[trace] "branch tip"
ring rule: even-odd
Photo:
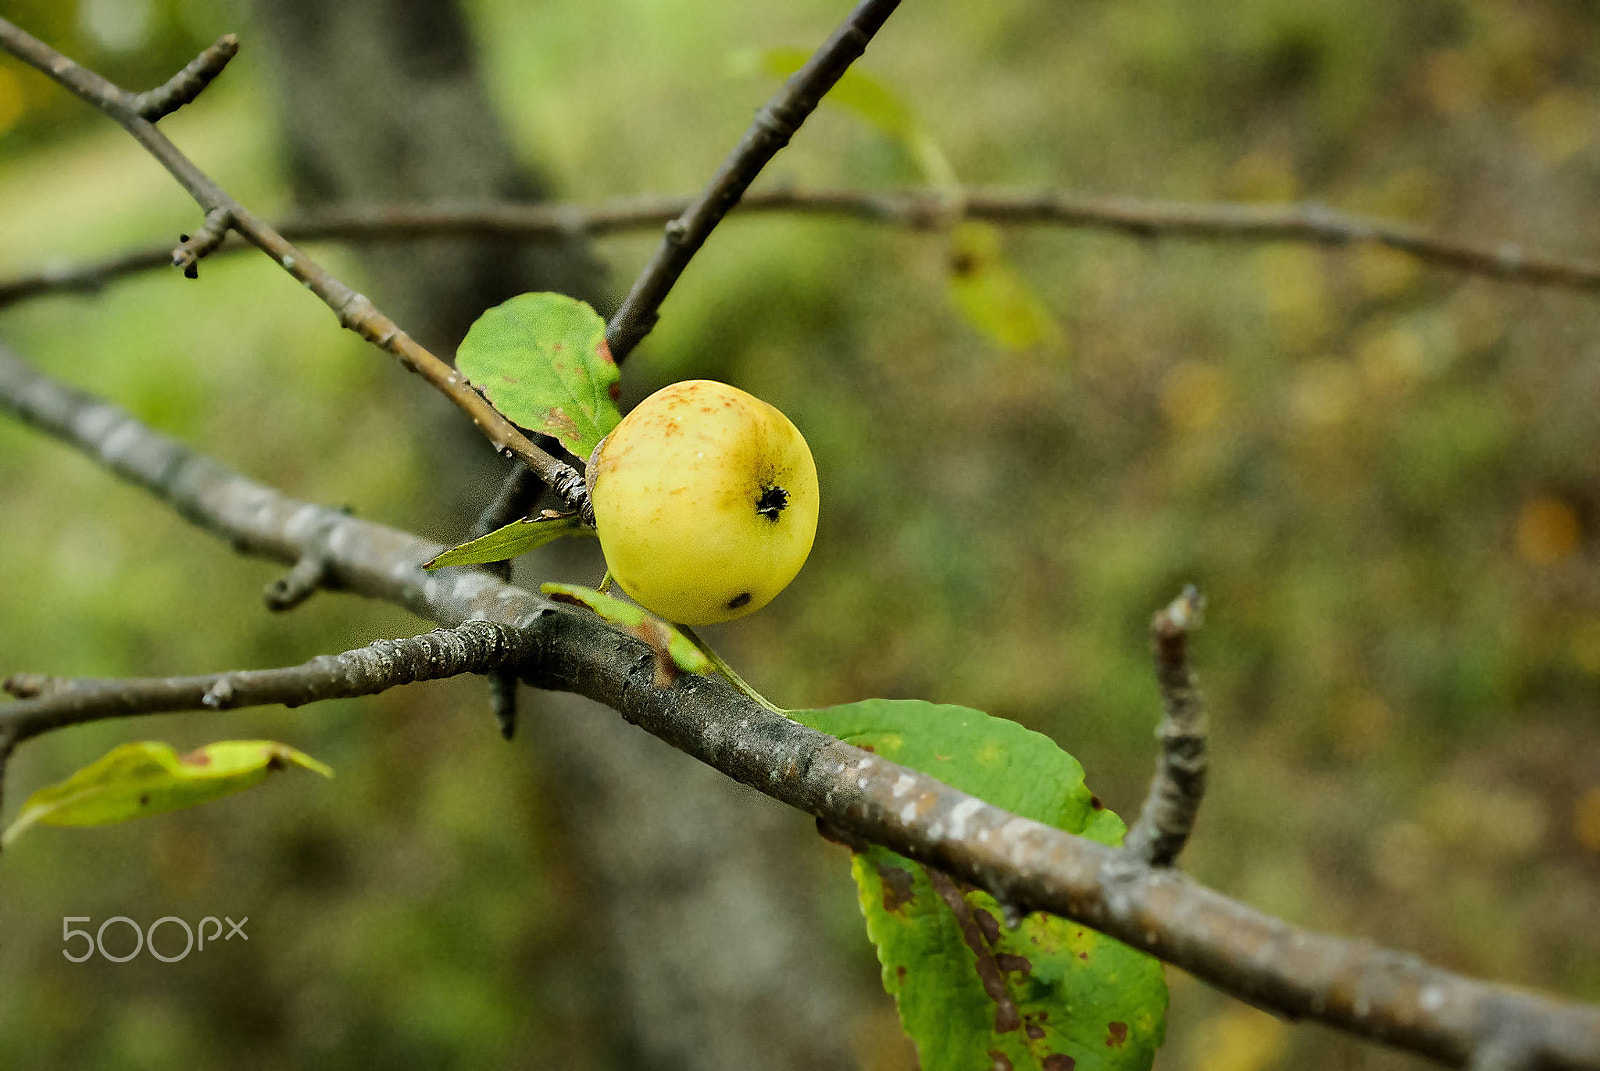
[[[273,612],[285,612],[302,604],[326,584],[329,572],[329,564],[325,556],[315,551],[306,551],[289,573],[269,583],[263,590],[263,597],[268,609]]]
[[[1191,833],[1204,793],[1209,763],[1203,698],[1187,663],[1187,637],[1203,620],[1204,598],[1195,585],[1189,584],[1168,606],[1154,616],[1151,625],[1156,675],[1165,713],[1156,733],[1161,747],[1156,770],[1138,819],[1125,837],[1123,851],[1155,868],[1172,866]]]
[[[660,306],[693,256],[770,160],[788,142],[825,95],[866,48],[869,41],[896,8],[901,0],[862,0],[844,21],[785,84],[757,110],[751,123],[701,194],[675,219],[666,226],[662,240],[608,324],[606,335],[614,360],[620,364],[655,325]]]
[[[132,109],[138,117],[153,123],[195,99],[238,52],[239,42],[235,34],[230,33],[223,36],[205,49],[192,61],[160,87],[135,95],[132,100]]]
[[[201,225],[193,235],[180,235],[179,245],[172,250],[171,265],[182,269],[186,278],[194,279],[198,277],[198,262],[222,245],[235,221],[235,214],[230,207],[218,207],[207,212]]]

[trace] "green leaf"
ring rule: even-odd
[[[484,535],[445,551],[421,566],[424,570],[432,570],[445,567],[503,561],[545,545],[563,536],[592,536],[596,534],[594,529],[584,524],[576,514],[520,519]]]
[[[541,592],[554,599],[587,607],[604,620],[620,626],[643,639],[659,651],[663,651],[679,671],[695,674],[711,674],[716,669],[703,652],[676,627],[650,615],[640,607],[586,587],[548,581],[541,586]]]
[[[7,846],[23,831],[35,823],[76,826],[107,824],[180,809],[246,789],[264,780],[268,774],[293,763],[330,777],[334,774],[329,767],[293,748],[271,741],[225,741],[207,745],[180,757],[170,745],[158,742],[125,743],[58,783],[39,789],[25,801],[18,816],[0,838],[0,846]]]
[[[878,951],[885,987],[896,999],[903,1026],[917,1045],[923,1071],[1010,1065],[1018,1071],[1146,1071],[1164,1034],[1167,997],[1160,962],[1083,926],[1042,912],[1030,915],[1013,931],[1003,926],[1003,908],[987,893],[957,883],[875,845],[854,857],[852,867],[868,932]],[[835,708],[793,712],[795,720],[924,773],[1004,809],[1107,844],[1118,844],[1126,829],[1087,791],[1079,763],[1041,734],[973,709],[914,701],[869,700]]]
[[[1026,279],[1013,268],[1002,250],[999,230],[991,225],[968,221],[957,227],[951,237],[949,286],[951,297],[959,312],[970,325],[1006,349],[1016,351],[1042,347],[1065,353],[1066,335]]]
[[[605,322],[588,304],[558,293],[537,292],[520,295],[486,311],[473,324],[457,351],[457,366],[512,423],[556,437],[574,456],[587,460],[600,440],[621,420],[615,403],[619,373],[605,340]]]

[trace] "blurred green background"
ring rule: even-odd
[[[1039,228],[1004,232],[1002,250],[1062,329],[1062,343],[1011,351],[968,324],[949,297],[949,240],[837,220],[764,217],[727,223],[694,262],[624,376],[626,401],[688,375],[727,379],[781,406],[808,435],[823,477],[824,513],[811,564],[773,607],[712,637],[778,703],[816,706],[874,695],[966,703],[1046,731],[1083,762],[1098,793],[1130,819],[1144,793],[1159,711],[1144,636],[1150,614],[1193,580],[1211,601],[1195,654],[1214,717],[1213,784],[1185,866],[1201,880],[1296,923],[1393,944],[1460,971],[1600,1001],[1600,297],[1464,278],[1379,249],[1153,241]],[[457,680],[351,703],[86,725],[27,744],[9,766],[6,808],[126,739],[279,738],[335,766],[334,782],[289,773],[250,793],[178,814],[105,829],[32,831],[0,860],[0,1044],[9,1066],[612,1066],[593,1038],[611,1027],[569,937],[588,924],[536,754],[538,703],[512,747],[495,736],[480,682]],[[862,64],[909,103],[962,180],[1193,200],[1310,201],[1572,257],[1600,258],[1600,14],[1575,0],[1247,0],[1234,4],[922,0],[896,13]],[[493,489],[483,467],[456,467],[438,433],[446,405],[353,336],[263,257],[208,261],[197,284],[165,272],[0,310],[0,338],[32,361],[284,492],[451,541]],[[69,450],[0,420],[0,672],[143,676],[283,664],[428,627],[396,609],[328,594],[283,617],[260,608],[273,567],[238,557]],[[469,21],[499,119],[566,200],[698,189],[774,85],[734,60],[742,50],[819,43],[846,9],[838,2],[471,1]],[[0,275],[171,239],[197,222],[188,197],[116,127],[10,58],[0,60]],[[155,85],[223,31],[241,34],[242,53],[200,101],[161,126],[229,191],[266,218],[291,206],[272,87],[248,9],[196,0],[7,0],[4,15],[132,89]],[[1315,1027],[1289,1028],[1172,972],[1173,1022],[1158,1067],[1213,1071],[1421,1066]],[[841,1031],[861,1068],[910,1066],[857,921],[845,859],[794,815],[794,848],[861,999]],[[175,965],[63,961],[60,917],[248,915],[250,936]],[[823,108],[761,181],[868,188],[919,181],[915,158],[845,110]],[[522,578],[598,579],[593,546],[523,562]],[[619,296],[655,242],[643,234],[598,245]],[[365,287],[363,265],[339,248],[316,249],[334,271]]]

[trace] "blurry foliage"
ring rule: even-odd
[[[1148,615],[1192,579],[1212,604],[1195,652],[1215,716],[1214,784],[1186,864],[1200,878],[1293,921],[1395,944],[1454,968],[1600,1001],[1600,766],[1600,304],[1592,297],[1465,279],[1380,250],[1153,242],[1042,229],[1007,233],[1006,254],[1073,340],[1070,366],[1001,350],[966,328],[943,297],[948,266],[941,239],[838,222],[764,218],[716,233],[664,307],[661,325],[623,372],[624,405],[689,374],[728,379],[784,408],[814,446],[826,497],[813,561],[774,606],[711,637],[760,689],[787,705],[818,706],[876,695],[968,703],[1049,733],[1082,760],[1109,805],[1135,808],[1150,768],[1158,704],[1145,650]],[[575,957],[567,936],[584,921],[530,756],[538,745],[536,702],[515,745],[502,745],[476,684],[418,686],[373,701],[85,726],[29,744],[11,765],[10,805],[121,741],[152,736],[189,747],[221,736],[279,738],[336,766],[337,782],[280,779],[245,796],[125,828],[37,832],[4,856],[0,910],[0,1037],[17,1066],[598,1066],[602,966]],[[930,1],[897,14],[864,62],[917,108],[962,179],[1147,196],[1311,200],[1593,259],[1600,164],[1600,23],[1586,5],[1554,0],[1250,0],[1232,5]],[[444,403],[362,345],[268,262],[249,258],[206,265],[197,284],[162,274],[0,313],[0,337],[49,369],[287,492],[455,541],[471,519],[440,514],[447,469],[411,414]],[[400,611],[330,594],[282,618],[255,609],[272,568],[241,559],[63,448],[0,421],[0,669],[115,676],[282,664],[425,627]],[[838,3],[471,3],[498,105],[524,148],[574,197],[698,189],[771,88],[768,79],[722,74],[735,51],[820,41]],[[176,236],[195,220],[189,201],[125,135],[15,63],[0,59],[0,271]],[[151,2],[144,41],[123,52],[93,40],[83,3],[10,2],[6,14],[127,85],[154,85],[220,32],[239,30],[245,48],[213,90],[163,125],[230,189],[263,214],[285,206],[259,51],[241,11]],[[1411,1062],[1310,1027],[1278,1032],[1174,971],[1167,1067],[1405,1067]],[[184,961],[68,964],[59,955],[60,916],[250,915],[252,940]],[[914,180],[904,155],[847,114],[822,109],[765,181],[870,186]],[[843,940],[860,942],[844,860],[819,844],[816,869]],[[874,1066],[891,1066],[886,996],[848,1028]],[[607,240],[620,291],[655,240]],[[601,569],[593,547],[564,578],[593,584]],[[525,581],[554,578],[541,550],[523,566]],[[327,249],[332,268],[362,283],[350,261]]]

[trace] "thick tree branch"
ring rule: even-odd
[[[294,707],[325,699],[370,695],[404,684],[493,671],[522,661],[532,652],[528,638],[516,630],[486,621],[469,620],[455,628],[441,629],[415,637],[377,641],[365,647],[333,655],[322,655],[296,667],[235,671],[201,676],[136,679],[62,679],[22,673],[5,680],[5,690],[21,700],[0,707],[0,741],[20,742],[54,729],[101,719],[184,710],[220,710],[275,704]]]
[[[1151,629],[1157,679],[1166,712],[1156,734],[1161,746],[1157,769],[1139,817],[1124,839],[1124,849],[1151,866],[1171,866],[1189,837],[1205,791],[1208,763],[1204,701],[1187,662],[1187,638],[1201,623],[1204,601],[1197,589],[1189,584],[1182,594],[1153,618]]]
[[[0,47],[40,70],[114,119],[172,174],[207,213],[202,229],[173,253],[173,263],[191,275],[198,259],[221,242],[222,233],[231,228],[271,257],[333,310],[341,324],[399,359],[404,368],[417,373],[469,415],[497,450],[522,460],[572,506],[588,517],[592,515],[586,488],[578,472],[536,446],[465,382],[459,373],[408,336],[365,297],[332,276],[271,227],[253,216],[174,146],[143,113],[153,99],[131,94],[64,56],[4,19],[0,19]],[[191,74],[222,65],[205,56],[226,52],[226,37],[156,94],[164,95],[174,84],[192,88],[189,100],[203,88]]]
[[[1369,242],[1399,250],[1435,266],[1499,280],[1591,292],[1600,290],[1600,263],[1560,258],[1513,243],[1465,242],[1429,234],[1399,221],[1363,217],[1309,204],[1268,205],[1166,202],[997,187],[969,189],[957,196],[923,189],[888,191],[802,191],[782,189],[748,192],[730,212],[735,216],[776,213],[843,217],[919,230],[936,229],[967,218],[1011,226],[1045,226],[1106,231],[1139,238],[1250,242],[1301,242],[1336,248]],[[408,241],[428,237],[471,235],[556,242],[578,235],[599,237],[657,227],[682,215],[691,203],[685,197],[629,197],[594,204],[509,204],[353,205],[298,213],[277,223],[277,231],[292,240]],[[151,246],[91,264],[58,266],[0,281],[0,307],[40,294],[95,290],[124,275],[171,265],[170,246]],[[244,243],[230,239],[217,251],[226,254],[246,249]]]
[[[607,340],[614,359],[621,363],[656,324],[659,307],[695,253],[768,162],[788,142],[825,95],[859,56],[897,6],[900,0],[862,0],[831,36],[758,112],[750,126],[704,190],[679,216],[666,225],[663,240],[607,326]]]
[[[345,590],[396,603],[448,627],[477,618],[525,631],[532,648],[523,673],[530,685],[578,692],[618,710],[624,718],[747,785],[813,815],[845,835],[877,843],[989,891],[1002,901],[1075,919],[1152,954],[1238,997],[1292,1018],[1311,1019],[1459,1067],[1480,1063],[1512,1037],[1530,1068],[1600,1071],[1600,1009],[1481,982],[1429,966],[1415,957],[1293,927],[1197,884],[1171,868],[1153,868],[1127,854],[1010,814],[927,777],[804,727],[743,697],[721,678],[685,675],[667,688],[653,685],[654,658],[646,645],[585,614],[565,609],[474,569],[424,573],[417,566],[442,548],[409,534],[285,497],[146,428],[118,409],[39,374],[0,347],[0,405],[156,494],[189,519],[249,554],[287,563],[301,558],[324,523],[331,579]]]

